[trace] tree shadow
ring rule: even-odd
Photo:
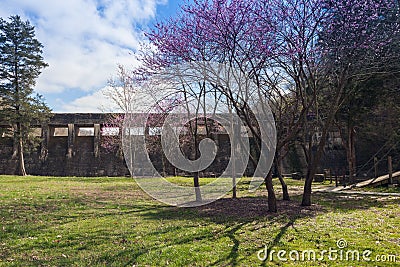
[[[227,247],[226,252],[208,265],[219,266],[223,265],[236,266],[241,264],[242,248],[246,246],[239,235],[244,231],[248,231],[249,227],[256,231],[263,226],[277,224],[279,228],[274,230],[267,249],[271,251],[279,244],[289,229],[293,229],[296,221],[303,218],[311,218],[327,212],[335,211],[346,212],[374,208],[380,208],[393,203],[400,205],[400,198],[395,199],[388,197],[343,193],[315,192],[312,197],[315,204],[309,207],[300,207],[301,196],[292,196],[293,201],[278,201],[278,213],[268,213],[267,198],[262,196],[236,198],[238,199],[224,198],[203,206],[187,208],[172,207],[152,201],[148,202],[129,202],[125,200],[112,204],[115,208],[109,207],[105,212],[103,206],[111,203],[89,197],[80,197],[67,199],[71,206],[77,205],[90,208],[90,212],[78,215],[57,213],[61,208],[57,206],[58,199],[47,200],[45,204],[35,202],[33,211],[37,214],[42,212],[49,213],[56,212],[59,220],[64,224],[94,217],[109,217],[127,214],[136,214],[145,220],[166,220],[170,221],[177,220],[191,220],[203,223],[210,222],[224,226],[218,230],[217,234],[228,239],[231,246]],[[215,236],[212,231],[195,231],[188,235],[180,236],[173,236],[180,231],[185,231],[190,227],[200,227],[195,223],[191,225],[175,225],[165,228],[160,228],[150,232],[149,235],[160,236],[168,234],[174,238],[156,245],[158,247],[138,246],[132,243],[126,243],[127,249],[119,251],[115,254],[104,254],[94,260],[99,263],[118,261],[122,263],[126,262],[126,266],[135,264],[138,258],[155,250],[161,251],[172,245],[177,246],[190,244],[195,241],[213,242]],[[97,240],[87,240],[82,247],[94,247],[99,243],[108,243],[110,237],[107,232],[100,232],[95,234]],[[78,243],[85,237],[83,236],[72,242],[56,244],[58,248],[73,246],[81,247]],[[20,216],[26,212],[27,207],[15,203],[12,210]],[[113,237],[119,242],[131,242],[128,237],[122,235]],[[42,230],[29,228],[25,232]],[[268,261],[260,262],[261,266],[266,266]],[[118,244],[113,246],[125,246],[125,243]],[[256,243],[254,249],[260,249]],[[10,213],[4,211],[4,216]]]
[[[252,223],[258,223],[267,221],[271,223],[278,223],[282,225],[278,232],[267,247],[267,251],[270,251],[279,244],[288,229],[293,228],[296,221],[305,218],[311,218],[324,213],[337,210],[344,212],[381,207],[395,203],[400,203],[400,198],[394,199],[387,197],[378,197],[364,196],[356,194],[344,194],[320,192],[313,194],[314,205],[307,207],[300,206],[300,202],[301,196],[293,196],[293,201],[278,201],[278,213],[268,213],[267,200],[265,197],[244,197],[235,199],[227,198],[220,199],[216,201],[203,206],[188,208],[167,207],[167,206],[158,208],[149,212],[145,212],[141,215],[148,220],[175,220],[204,218],[214,223],[225,225],[224,236],[229,237],[233,244],[228,255],[219,259],[211,264],[212,266],[225,265],[228,261],[230,266],[237,266],[239,254],[240,240],[237,236],[238,232],[245,226]],[[212,236],[201,236],[200,239],[212,238]],[[190,242],[190,239],[180,240],[183,242]],[[260,264],[266,266],[267,260]]]
[[[278,201],[278,213],[272,213],[268,212],[267,199],[264,197],[244,197],[236,199],[226,198],[219,199],[213,202],[203,206],[185,208],[166,206],[153,207],[154,209],[142,214],[143,217],[150,220],[157,220],[161,219],[176,220],[196,218],[200,217],[205,218],[215,223],[222,224],[228,224],[245,222],[247,223],[259,220],[272,219],[276,220],[282,218],[292,217],[293,216],[298,217],[313,216],[317,213],[320,213],[326,211],[324,207],[320,205],[313,205],[309,207],[301,207],[297,201]]]
[[[231,247],[228,255],[220,258],[209,265],[214,266],[227,265],[232,266],[237,266],[239,254],[240,240],[237,235],[244,226],[254,223],[257,224],[266,220],[272,223],[286,224],[285,226],[274,240],[273,244],[277,244],[284,233],[294,222],[297,218],[311,217],[323,211],[323,207],[316,205],[309,207],[301,207],[296,201],[278,201],[279,213],[268,213],[267,201],[265,197],[245,197],[236,199],[224,198],[203,206],[187,208],[169,207],[161,207],[151,211],[142,213],[143,217],[149,220],[188,220],[202,218],[221,225],[225,225],[223,236],[228,237],[233,245]],[[195,237],[201,240],[212,239],[214,235],[205,235]],[[189,243],[193,241],[187,238],[184,240],[177,240],[175,244]]]

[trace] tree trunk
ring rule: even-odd
[[[349,130],[348,145],[348,154],[347,152],[348,160],[349,174],[350,182],[353,183],[355,178],[356,169],[356,165],[355,146],[355,131],[354,126],[350,125],[349,124],[348,132]]]
[[[282,187],[283,196],[283,200],[288,201],[290,201],[290,196],[288,192],[288,188],[281,174],[279,173],[278,172],[278,177]]]
[[[272,171],[270,170],[268,174],[265,178],[265,182],[268,194],[268,212],[271,212],[276,213],[277,211],[277,206],[276,197],[273,186],[272,179]]]
[[[283,178],[281,168],[281,160],[277,159],[276,158],[277,171],[278,177],[282,187],[283,196],[283,200],[288,201],[290,201],[290,197],[288,192],[288,188]]]
[[[323,132],[315,154],[313,154],[310,150],[309,158],[309,162],[308,162],[306,178],[304,186],[304,189],[301,206],[311,206],[312,201],[311,203],[312,184],[318,165],[323,154],[324,146],[325,148],[325,143],[327,136],[328,126]]]
[[[18,140],[18,175],[22,176],[26,176],[27,174],[25,168],[24,161],[23,146],[23,142],[22,137],[19,137]]]
[[[312,183],[314,177],[314,173],[312,173],[312,170],[308,169],[304,186],[304,191],[303,193],[301,206],[311,206],[311,203]]]
[[[327,136],[327,129],[325,129],[322,134],[320,141],[317,148],[316,154],[313,154],[310,150],[309,158],[309,162],[308,162],[306,178],[304,186],[304,189],[301,206],[311,206],[312,201],[311,203],[312,184],[320,159],[323,154],[323,149],[325,145],[325,141]]]
[[[193,178],[194,184],[195,194],[196,198],[196,202],[202,202],[202,198],[200,189],[199,178],[199,173],[197,170],[194,174],[194,180]],[[193,152],[192,159],[195,160],[199,157],[198,145],[197,132],[197,128],[196,130],[196,132],[193,137]],[[196,127],[197,127],[197,120],[196,122]]]
[[[162,165],[162,169],[163,177],[166,177],[166,161],[164,153],[163,153],[161,148],[161,153]]]
[[[202,198],[200,188],[199,181],[199,177],[198,172],[195,172],[194,175],[194,186],[195,190],[196,202],[202,202]]]

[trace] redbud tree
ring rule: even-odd
[[[307,167],[302,204],[306,206],[311,205],[311,185],[324,151],[327,135],[332,129],[337,112],[355,92],[351,86],[367,79],[386,66],[385,61],[393,61],[398,54],[392,47],[398,35],[398,2],[386,0],[351,1],[305,0],[249,0],[214,0],[196,1],[183,6],[181,12],[177,16],[158,23],[147,35],[152,49],[143,51],[143,64],[150,73],[166,67],[184,62],[203,61],[222,62],[239,70],[257,86],[253,91],[233,91],[230,87],[216,86],[209,93],[219,94],[232,105],[233,109],[246,123],[258,144],[263,142],[256,125],[251,124],[251,101],[254,96],[265,103],[270,104],[277,123],[278,136],[276,162],[279,163],[287,150],[288,145],[300,139],[305,153]],[[272,183],[271,173],[265,173],[270,211],[276,211],[276,200]],[[317,131],[322,134],[315,144],[310,137]],[[310,120],[310,113],[316,119]]]

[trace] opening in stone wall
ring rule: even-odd
[[[106,136],[118,136],[120,131],[120,128],[118,127],[103,127],[101,130],[101,135]]]
[[[78,128],[78,131],[77,136],[94,136],[94,127],[82,127]]]
[[[130,136],[140,136],[145,134],[145,128],[143,127],[131,127],[129,128],[125,128],[125,135]]]
[[[66,127],[56,127],[55,129],[54,127],[54,131],[53,136],[62,137],[64,137],[68,136],[68,128]]]

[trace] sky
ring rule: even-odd
[[[99,112],[112,110],[117,111],[115,105],[102,94],[107,86],[107,81],[116,75],[118,63],[129,69],[137,64],[134,59],[134,55],[141,43],[146,41],[142,31],[150,29],[156,21],[161,21],[175,15],[184,0],[37,0],[0,0],[0,17],[7,20],[12,15],[20,15],[23,20],[28,20],[35,28],[36,37],[43,45],[43,58],[50,66],[45,68],[37,80],[35,91],[44,96],[46,102],[53,112]]]

